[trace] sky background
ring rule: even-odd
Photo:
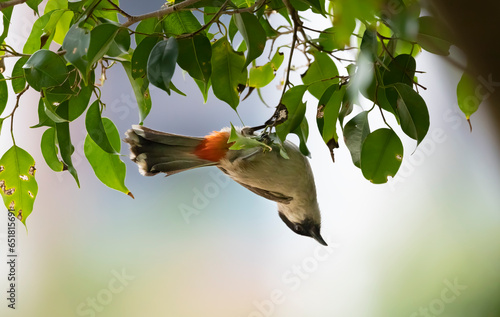
[[[461,74],[441,58],[424,52],[417,58],[417,68],[427,73],[419,75],[419,82],[429,89],[420,92],[429,107],[431,124],[427,137],[417,149],[414,141],[403,136],[405,155],[399,174],[385,185],[373,185],[364,179],[359,169],[354,166],[344,142],[335,152],[336,162],[332,163],[328,152],[314,124],[315,102],[309,95],[310,138],[308,143],[323,221],[322,234],[330,246],[325,249],[312,239],[293,234],[278,217],[275,203],[265,200],[226,178],[217,168],[205,168],[167,177],[142,177],[133,162],[125,158],[127,169],[126,183],[136,199],[105,187],[95,176],[83,153],[85,130],[83,117],[72,124],[71,133],[76,149],[73,159],[80,176],[80,190],[69,173],[53,173],[44,162],[39,145],[42,130],[26,128],[37,123],[38,94],[31,90],[23,96],[16,118],[16,143],[30,153],[37,163],[38,194],[33,212],[27,221],[29,233],[19,224],[17,233],[18,269],[17,310],[7,309],[6,217],[0,217],[0,316],[192,316],[243,317],[354,316],[358,317],[475,316],[492,317],[500,314],[500,195],[498,143],[485,107],[472,116],[472,134],[456,103],[456,86]],[[194,82],[178,69],[173,80],[176,86],[189,95],[185,97],[151,88],[153,108],[144,125],[155,129],[200,137],[231,123],[242,125],[234,111],[211,95],[206,105]],[[123,70],[117,65],[110,71],[102,92],[107,108],[103,115],[114,121],[122,135],[138,118],[133,92]],[[24,4],[15,10],[9,43],[20,51],[35,19]],[[260,125],[273,113],[255,95],[240,104],[238,112],[246,125]],[[143,2],[123,2],[123,9],[134,14],[150,12],[162,4],[157,1]],[[276,104],[281,92],[275,88],[277,81],[262,92],[270,105]],[[0,141],[0,153],[4,153],[11,145],[6,121]],[[7,75],[12,70],[13,61],[7,60]],[[122,144],[121,154],[128,155],[127,144]],[[182,210],[197,211],[187,218]],[[11,97],[6,113],[15,105]],[[293,79],[296,84],[300,80],[297,73]]]

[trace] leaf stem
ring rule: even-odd
[[[131,16],[131,15],[127,13],[111,0],[107,0],[109,4],[111,4],[113,7],[113,9],[106,9],[108,10],[112,10],[116,11],[122,15],[123,16],[129,19]]]
[[[285,82],[283,86],[283,90],[277,107],[271,118],[266,121],[266,126],[276,126],[279,120],[281,112],[286,109],[282,102],[284,96],[290,83],[290,74],[292,66],[293,54],[296,47],[297,39],[298,38],[297,34],[299,30],[299,26],[303,24],[302,23],[299,16],[297,12],[290,3],[289,0],[283,0],[283,2],[287,8],[289,13],[291,16],[294,23],[293,30],[293,35],[289,58],[286,73]]]
[[[19,106],[20,99],[23,94],[29,89],[29,85],[25,85],[27,86],[16,96],[16,103],[12,111],[8,116],[3,119],[5,119],[9,117],[11,118],[11,124],[10,129],[12,140],[14,145],[16,145],[13,131],[14,125],[14,116],[15,112]]]
[[[185,38],[194,36],[199,33],[211,26],[215,21],[219,19],[219,18],[222,14],[227,6],[229,4],[230,0],[226,0],[219,10],[215,13],[208,23],[207,23],[204,25],[199,29],[192,33],[188,34],[184,34],[177,37],[178,38]]]

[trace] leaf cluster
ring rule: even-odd
[[[0,117],[5,110],[9,96],[8,79],[16,96],[16,104],[12,112],[0,118],[0,134],[2,123],[7,119],[11,119],[11,134],[14,145],[0,160],[0,192],[8,209],[24,222],[32,209],[37,190],[32,156],[15,144],[14,116],[24,92],[31,88],[39,93],[38,113],[39,123],[32,127],[45,129],[41,138],[41,152],[47,165],[55,172],[69,172],[79,186],[78,173],[72,161],[75,141],[70,136],[70,125],[83,115],[87,132],[84,152],[98,179],[106,185],[133,197],[125,183],[125,166],[120,155],[120,139],[118,131],[112,120],[103,116],[106,108],[101,93],[108,69],[117,65],[125,70],[136,99],[140,125],[148,118],[152,105],[149,89],[152,85],[166,92],[187,95],[175,86],[172,80],[175,71],[181,68],[197,84],[206,102],[210,91],[236,111],[245,94],[258,93],[261,98],[261,89],[267,89],[281,68],[284,72],[281,96],[274,115],[263,124],[265,135],[270,136],[271,143],[237,134],[233,128],[230,141],[234,149],[260,147],[265,150],[280,149],[282,156],[287,157],[282,144],[291,132],[299,137],[302,154],[309,155],[307,141],[310,123],[305,116],[307,106],[304,95],[309,94],[316,98],[316,125],[333,158],[333,150],[339,146],[341,133],[355,165],[360,168],[364,177],[374,183],[384,183],[398,172],[404,152],[400,136],[388,123],[387,117],[393,116],[403,134],[420,144],[426,135],[430,124],[429,113],[425,102],[419,94],[418,73],[415,58],[422,49],[435,54],[447,55],[451,46],[448,33],[436,18],[421,15],[419,2],[410,0],[231,0],[185,0],[167,4],[156,12],[135,16],[122,10],[118,0],[49,0],[43,13],[37,9],[42,0],[28,0],[27,4],[38,17],[20,53],[6,43],[13,7],[3,9],[4,29],[0,37],[0,67],[4,58],[18,58],[8,76],[0,75]],[[479,104],[471,104],[469,96],[474,92],[474,80],[465,74],[458,87],[458,102],[468,120]],[[295,54],[302,54],[307,62],[299,83],[290,80]],[[327,28],[318,30],[309,27],[304,14],[330,22]],[[371,130],[370,124],[379,115],[387,125],[383,129]],[[289,46],[274,47],[280,37],[292,42]],[[372,105],[368,110],[362,107],[368,99]],[[352,60],[344,57],[351,51]],[[126,21],[120,24],[119,15]],[[237,38],[243,39],[238,45]]]

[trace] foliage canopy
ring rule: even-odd
[[[430,124],[429,113],[425,102],[419,94],[418,72],[415,58],[422,49],[438,55],[448,55],[451,45],[447,31],[434,16],[421,16],[421,4],[415,0],[188,0],[167,3],[157,11],[135,16],[124,11],[117,0],[48,0],[43,12],[39,11],[41,0],[0,1],[3,18],[3,32],[0,36],[0,67],[5,76],[0,73],[0,134],[2,123],[10,118],[13,145],[0,160],[0,191],[6,207],[24,223],[32,210],[37,191],[34,158],[15,143],[14,115],[26,90],[33,89],[41,93],[38,107],[39,123],[31,128],[45,128],[41,140],[41,152],[48,166],[55,172],[69,171],[79,185],[78,174],[72,163],[73,143],[70,134],[70,124],[85,113],[85,124],[88,134],[85,140],[85,155],[98,178],[106,185],[133,197],[125,183],[125,166],[120,157],[120,134],[111,120],[103,116],[105,105],[100,96],[107,69],[120,65],[126,72],[136,99],[141,124],[147,117],[153,105],[148,88],[152,85],[169,93],[185,94],[172,83],[173,73],[180,67],[195,81],[206,101],[210,88],[216,97],[236,110],[243,96],[264,89],[283,69],[282,94],[273,116],[263,124],[264,133],[272,133],[273,139],[285,160],[287,156],[281,144],[291,132],[299,136],[301,153],[308,155],[307,141],[310,123],[305,118],[306,107],[316,107],[316,125],[333,158],[333,150],[338,147],[341,133],[355,165],[360,168],[363,176],[373,183],[384,183],[397,172],[405,155],[400,137],[415,139],[417,145],[425,138]],[[38,17],[20,53],[6,42],[13,9],[25,2]],[[478,103],[472,104],[468,98],[474,91],[475,80],[465,73],[457,90],[459,106],[468,119],[477,109]],[[292,82],[290,77],[297,54],[302,54],[308,62],[299,82]],[[238,147],[269,147],[258,140],[246,140],[232,130],[231,140]],[[326,29],[314,29],[304,17],[306,11],[315,18],[330,22]],[[386,127],[371,131],[368,113],[373,112],[384,120]],[[10,93],[6,81],[11,83],[16,102],[11,113],[4,113]],[[388,116],[394,116],[404,135],[396,133],[386,120]],[[12,70],[4,70],[4,58],[18,58]],[[319,101],[308,106],[303,100],[307,92]],[[358,111],[361,100],[369,100],[373,106]],[[275,48],[278,38],[287,40],[289,44]],[[353,60],[346,58],[345,52],[352,52]],[[96,83],[96,75],[101,75],[101,84]],[[243,40],[237,47],[237,33]],[[2,140],[8,137],[3,130]]]

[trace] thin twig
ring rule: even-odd
[[[266,126],[274,126],[278,124],[280,119],[280,114],[283,109],[283,103],[282,105],[283,98],[287,90],[287,88],[290,84],[290,74],[292,66],[293,55],[297,41],[297,34],[299,30],[299,26],[302,24],[296,10],[293,7],[288,0],[283,0],[283,2],[287,8],[290,15],[291,15],[294,22],[293,34],[292,43],[290,50],[290,54],[286,73],[285,82],[283,86],[283,90],[277,107],[275,111],[270,119],[265,122]],[[287,120],[286,116],[284,119]]]
[[[28,85],[17,95],[16,99],[16,103],[15,106],[12,111],[10,115],[5,118],[10,117],[11,117],[11,123],[10,130],[13,143],[15,146],[15,140],[13,132],[14,122],[14,116],[15,112],[19,106],[20,98],[29,88],[29,85]]]
[[[212,25],[216,20],[218,20],[222,13],[230,2],[230,0],[226,0],[219,10],[215,13],[208,23],[207,23],[201,27],[201,28],[194,32],[189,34],[184,34],[180,36],[177,37],[179,38],[183,38],[195,36],[197,34],[201,32]]]
[[[123,16],[130,19],[131,15],[127,13],[111,0],[107,0],[108,2],[109,3],[115,8],[111,10],[114,10],[118,12]]]
[[[302,25],[302,28],[307,29],[307,30],[319,33],[326,34],[335,34],[332,32],[330,32],[322,30],[318,30]]]
[[[383,36],[379,33],[377,31],[377,36],[378,36],[381,42],[383,50],[386,51],[390,58],[393,60],[395,59],[393,55],[391,53],[386,46],[384,42],[384,39],[387,39],[387,38]],[[390,38],[388,39],[390,40],[392,39]]]
[[[9,0],[11,1],[0,2],[0,11],[1,11],[9,7],[10,7],[27,2],[27,0]]]
[[[150,18],[155,17],[159,18],[177,11],[201,1],[202,0],[187,0],[171,6],[166,7],[162,9],[152,12],[141,15],[128,17],[127,21],[122,24],[121,26],[126,28],[140,21]]]
[[[252,6],[246,8],[230,10],[226,11],[222,11],[221,14],[230,15],[232,15],[240,13],[249,12],[253,13],[259,10],[266,2],[266,0],[258,0],[260,1],[256,1]]]

